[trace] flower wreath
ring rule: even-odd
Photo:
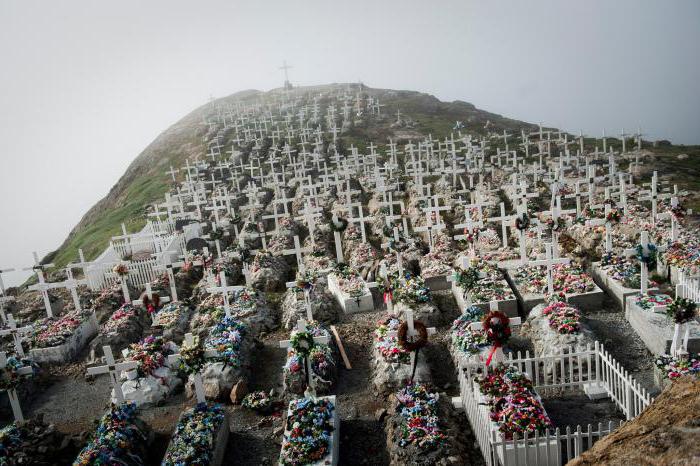
[[[651,243],[647,245],[648,252],[645,255],[643,246],[639,243],[636,247],[636,258],[642,263],[646,264],[648,268],[653,269],[656,267],[657,259],[657,247]]]
[[[347,229],[348,225],[348,220],[345,219],[341,217],[337,217],[337,222],[335,221],[331,218],[329,224],[332,231],[341,233]]]
[[[183,344],[180,350],[180,355],[178,367],[179,370],[189,375],[199,373],[204,366],[206,362],[204,350],[199,343],[199,338],[195,336],[194,345]]]
[[[616,209],[611,209],[606,216],[606,220],[607,222],[616,223],[620,222],[622,217],[620,210]]]
[[[697,309],[697,304],[693,301],[689,299],[680,297],[676,297],[666,308],[666,314],[669,318],[673,319],[676,324],[683,324],[689,322],[695,318]]]
[[[125,264],[116,264],[113,269],[113,273],[121,277],[128,275],[129,271],[128,270],[128,266]]]
[[[308,357],[308,356],[315,345],[315,342],[312,334],[306,330],[302,332],[296,332],[291,336],[290,341],[290,346],[300,357],[304,358]]]
[[[312,271],[308,270],[301,274],[297,274],[295,282],[295,286],[291,289],[296,292],[310,291],[316,281],[317,277],[316,273]]]
[[[515,220],[515,228],[521,231],[525,230],[529,227],[530,223],[530,219],[527,213],[523,213],[522,216],[517,217]]]
[[[457,285],[467,290],[471,290],[475,287],[479,280],[479,271],[474,267],[470,267],[459,271],[455,271],[454,275]]]
[[[486,362],[487,367],[489,365],[497,348],[503,347],[510,337],[512,333],[509,323],[509,319],[506,314],[500,311],[491,311],[482,318],[482,326],[488,340],[492,347]]]
[[[408,323],[404,322],[399,326],[397,334],[398,343],[400,347],[409,352],[415,351],[427,345],[428,341],[428,335],[427,328],[421,321],[414,321],[414,328],[418,334],[418,339],[412,342],[408,341]]]

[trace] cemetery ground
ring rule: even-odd
[[[389,465],[384,424],[388,405],[383,397],[376,394],[370,382],[373,334],[377,321],[384,311],[376,310],[372,312],[343,315],[336,326],[352,366],[350,371],[342,366],[334,392],[338,396],[341,422],[341,433],[340,464]],[[86,350],[77,360],[83,361],[44,371],[34,381],[39,388],[37,396],[23,402],[29,417],[41,416],[47,424],[54,424],[57,430],[75,439],[75,446],[68,445],[65,464],[69,464],[95,426],[95,413],[102,412],[107,404],[106,395],[110,391],[108,377],[85,377],[86,360],[89,356]],[[268,416],[261,416],[238,405],[228,405],[231,432],[226,450],[225,460],[240,465],[271,465],[276,463],[279,452],[284,419],[285,404],[280,402],[276,411]],[[603,307],[598,311],[585,313],[584,320],[594,331],[597,339],[607,346],[615,358],[625,366],[645,388],[655,394],[652,357],[625,319],[622,311],[612,298],[606,296]],[[460,313],[450,291],[439,291],[432,294],[444,317],[426,351],[434,387],[447,398],[460,395],[454,364],[448,350],[450,324]],[[623,416],[609,399],[591,401],[582,393],[573,396],[570,392],[563,396],[551,395],[543,397],[544,405],[555,424],[572,425],[624,420]],[[288,331],[281,328],[260,336],[252,363],[255,369],[247,391],[274,389],[277,396],[283,391],[279,369],[284,365],[286,354],[277,343],[288,335]],[[156,437],[148,462],[155,465],[162,458],[180,413],[195,403],[180,392],[157,406],[143,410],[141,417],[153,430]],[[464,412],[459,412],[462,440],[469,445],[469,465],[484,464]],[[514,352],[531,350],[530,342],[516,333],[509,345]],[[280,302],[275,293],[267,293],[278,317]],[[2,422],[10,422],[13,416],[7,409],[2,416]],[[379,298],[375,296],[376,309],[381,309]]]

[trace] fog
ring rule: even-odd
[[[33,249],[41,256],[56,248],[88,208],[105,195],[137,154],[164,129],[212,96],[222,96],[247,88],[266,90],[283,84],[282,60],[291,64],[290,79],[294,85],[363,81],[367,86],[425,91],[445,100],[466,100],[481,108],[515,118],[599,136],[605,127],[609,135],[641,127],[646,139],[669,139],[676,143],[700,143],[700,59],[700,2],[696,1],[429,1],[151,1],[0,1],[0,191],[2,201],[0,235],[0,268],[31,266]],[[27,272],[6,277],[6,282],[17,283]]]

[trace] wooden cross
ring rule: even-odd
[[[312,251],[312,247],[301,248],[299,237],[296,234],[294,237],[294,249],[284,250],[282,252],[283,255],[290,255],[294,254],[296,256],[298,269],[301,274],[305,271],[305,267],[303,261],[302,253],[309,253]]]
[[[22,344],[23,336],[24,336],[32,332],[33,327],[30,325],[23,327],[17,327],[17,326],[12,314],[7,314],[7,329],[0,330],[0,336],[4,336],[11,335],[14,343],[15,351],[22,359],[25,355]]]
[[[344,262],[344,258],[342,246],[341,234],[338,230],[334,230],[334,238],[336,253],[336,260],[338,264],[342,263]],[[336,228],[341,225],[338,217],[335,213],[332,216],[332,222]]]
[[[640,293],[643,295],[647,294],[648,288],[648,278],[649,272],[647,263],[643,261],[640,261]],[[640,234],[640,244],[642,248],[642,255],[644,256],[648,255],[650,250],[649,247],[650,245],[648,232],[643,230]],[[637,248],[632,248],[625,250],[626,254],[631,255],[637,255]]]
[[[362,205],[359,205],[358,210],[358,217],[348,219],[349,222],[354,223],[359,223],[360,228],[361,230],[362,242],[367,242],[366,235],[365,223],[373,221],[373,217],[365,217],[363,213],[363,209]]]
[[[538,266],[543,265],[547,267],[547,280],[548,292],[550,295],[554,294],[554,289],[552,269],[553,265],[560,264],[569,264],[571,259],[565,258],[552,258],[552,247],[551,243],[547,243],[545,246],[546,255],[545,259],[536,260],[532,261],[525,261],[524,265],[525,264],[531,266]]]
[[[51,289],[50,285],[46,283],[44,275],[44,268],[53,267],[55,264],[40,264],[36,251],[33,252],[34,262],[34,267],[22,269],[28,271],[33,271],[37,274],[38,283],[27,288],[30,290],[39,292],[42,296],[47,314],[48,318],[53,316],[48,290]]]
[[[18,395],[15,388],[6,389],[9,399],[15,421],[20,422],[24,421],[24,419]],[[24,366],[17,370],[18,375],[23,376],[28,376],[33,374],[33,368],[30,366]],[[0,352],[0,371],[7,370],[8,359],[5,352]]]
[[[305,395],[309,394],[312,398],[316,396],[315,383],[315,379],[312,368],[309,363],[308,357],[304,357],[304,367],[306,376],[307,392]],[[299,332],[307,332],[308,330],[307,322],[302,319],[297,320],[296,331]],[[323,336],[321,337],[313,337],[314,344],[322,344],[326,345],[330,342],[328,337]],[[291,340],[284,340],[279,342],[279,348],[291,348]]]
[[[226,275],[224,271],[219,272],[220,282],[220,286],[207,287],[207,292],[214,294],[221,294],[223,298],[225,314],[229,318],[231,315],[231,309],[230,305],[229,292],[243,291],[246,288],[243,286],[231,286],[227,285]]]
[[[201,372],[197,372],[192,375],[197,403],[206,403],[206,398],[202,376]],[[184,340],[184,344],[190,347],[193,347],[199,344],[191,333],[186,333]],[[172,365],[178,364],[181,358],[181,353],[176,353],[168,356],[168,362]],[[212,350],[204,350],[204,358],[212,358],[218,356],[219,352]]]
[[[493,349],[493,355],[491,361],[495,364],[501,363],[505,361],[505,357],[502,347],[497,348]],[[516,327],[521,325],[521,317],[509,317],[509,327]],[[477,322],[473,322],[469,324],[469,329],[474,331],[478,331],[483,330],[483,325],[481,321]],[[498,311],[498,301],[491,301],[489,304],[489,311]]]
[[[295,218],[296,220],[300,220],[304,221],[307,225],[312,244],[315,244],[314,234],[315,230],[315,220],[321,216],[320,209],[318,208],[312,208],[310,204],[307,199],[305,204],[305,208],[299,212],[303,215]]]
[[[0,269],[0,316],[2,319],[3,323],[6,323],[5,308],[7,304],[15,300],[14,296],[8,296],[5,289],[4,282],[2,278],[2,274],[7,272],[11,272],[15,270],[14,268],[9,268],[7,269]]]
[[[408,326],[407,337],[407,341],[413,342],[419,334],[415,329],[415,324],[413,316],[413,310],[407,307],[405,307],[404,314]],[[418,350],[410,352],[411,379],[412,381],[415,374],[417,360]],[[427,330],[428,338],[436,333],[436,329],[430,326]],[[398,337],[398,331],[392,331],[387,334],[392,337]]]
[[[103,350],[105,358],[107,364],[103,366],[98,366],[87,368],[87,375],[94,376],[104,374],[109,374],[111,384],[115,394],[115,398],[118,404],[124,403],[124,397],[119,378],[120,371],[128,371],[137,368],[138,364],[136,361],[125,361],[120,363],[116,363],[110,346],[103,346]]]

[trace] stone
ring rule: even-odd
[[[546,306],[544,304],[540,304],[531,310],[525,322],[520,329],[522,335],[527,337],[532,341],[534,352],[537,357],[552,355],[558,352],[566,352],[568,348],[573,347],[575,351],[582,351],[586,349],[589,344],[592,348],[595,342],[595,338],[593,332],[585,324],[581,323],[581,331],[577,334],[560,334],[549,326],[549,318],[542,313]]]
[[[243,379],[237,382],[232,388],[229,396],[232,403],[235,404],[239,404],[248,392],[247,382]]]

